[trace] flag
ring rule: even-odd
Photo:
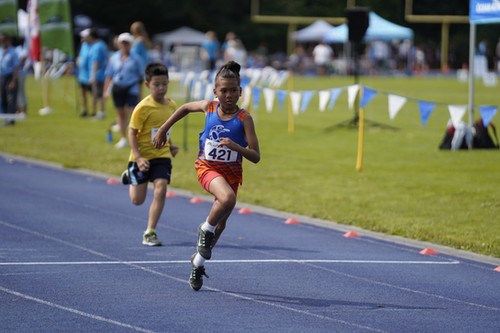
[[[448,108],[453,125],[456,129],[458,127],[461,121],[467,110],[467,106],[465,105],[448,105]]]
[[[299,113],[301,100],[302,96],[301,92],[290,92],[290,98],[292,107],[292,111],[294,115],[298,115]]]
[[[319,110],[322,112],[324,112],[331,95],[331,91],[329,90],[322,90],[318,92],[319,96]]]
[[[354,103],[356,99],[358,92],[360,88],[359,85],[352,85],[348,87],[348,104],[350,109],[353,109]]]
[[[271,112],[273,108],[274,104],[275,95],[275,91],[272,89],[268,88],[264,88],[263,91],[265,102],[267,112]]]
[[[40,62],[41,58],[41,52],[40,29],[38,9],[38,4],[37,0],[29,0],[27,4],[28,20],[28,38],[30,59],[35,63]],[[35,77],[37,74],[35,71]]]
[[[305,112],[312,98],[315,93],[315,91],[304,91],[303,93],[303,97],[301,103],[301,112]]]
[[[17,17],[17,0],[0,0],[0,32],[7,35],[14,36],[18,36]]]
[[[420,109],[420,113],[421,117],[422,125],[425,126],[428,120],[436,105],[435,103],[423,101],[419,101],[418,104]]]
[[[331,94],[329,103],[328,108],[332,110],[335,104],[337,99],[342,91],[342,89],[340,88],[335,88],[331,90]]]
[[[261,89],[258,87],[253,87],[252,91],[253,99],[253,109],[255,112],[257,111],[260,104],[260,95]]]
[[[363,108],[376,96],[377,92],[378,91],[365,87],[363,87],[363,91],[361,100],[360,105]]]
[[[277,90],[277,93],[278,103],[281,109],[283,109],[286,96],[288,95],[288,91],[284,90]]]
[[[241,100],[241,108],[246,109],[250,106],[250,103],[252,95],[252,90],[250,86],[249,85],[245,85],[247,86],[244,86]]]
[[[479,109],[484,127],[487,127],[497,112],[497,106],[480,106]]]
[[[73,39],[71,19],[69,0],[38,0],[38,9],[40,21],[40,25],[42,46],[49,49],[59,49],[71,57],[74,57]]]
[[[407,100],[407,98],[401,96],[390,94],[388,95],[389,113],[390,119],[393,120],[402,107],[403,107]]]

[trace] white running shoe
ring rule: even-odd
[[[124,138],[122,138],[115,144],[115,148],[120,149],[124,148],[128,146],[128,143],[126,139]]]
[[[100,120],[105,118],[106,116],[104,112],[102,111],[98,111],[96,115],[95,114],[94,119],[96,119]]]
[[[120,126],[119,124],[115,124],[111,126],[111,130],[114,132],[119,132],[120,130]]]

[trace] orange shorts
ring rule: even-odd
[[[210,192],[209,189],[210,184],[212,180],[218,177],[223,177],[221,174],[213,170],[206,170],[198,179],[198,180],[202,187],[208,192]],[[234,184],[229,184],[230,186],[233,190],[236,195],[237,193],[239,185],[240,184],[236,183]]]

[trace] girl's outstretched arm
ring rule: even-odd
[[[191,102],[184,104],[177,109],[158,130],[154,138],[153,143],[155,148],[159,148],[163,147],[167,139],[166,135],[172,126],[178,121],[185,117],[188,113],[195,112],[206,112],[210,101],[206,100],[198,101]]]

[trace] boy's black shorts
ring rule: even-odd
[[[150,164],[149,170],[145,172],[140,171],[138,166],[136,162],[129,162],[127,167],[131,185],[136,185],[148,182],[148,181],[152,182],[156,179],[162,178],[167,180],[167,183],[170,183],[172,166],[170,158],[160,158],[156,159],[149,160]]]

